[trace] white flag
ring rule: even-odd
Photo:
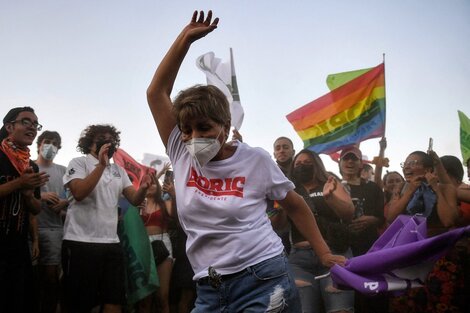
[[[235,129],[239,130],[243,122],[244,112],[242,107],[240,101],[233,59],[232,49],[230,47],[230,62],[221,62],[221,58],[216,58],[214,52],[209,52],[197,58],[196,65],[206,74],[207,84],[209,85],[213,85],[219,88],[226,96],[230,105],[231,119],[231,124]]]

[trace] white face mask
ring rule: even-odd
[[[221,145],[218,139],[221,132],[219,134],[216,138],[194,138],[190,140],[185,143],[187,149],[191,155],[198,163],[200,167],[204,167],[210,160],[216,156],[220,149]]]
[[[43,144],[40,151],[43,158],[47,160],[53,160],[56,155],[58,151],[58,148],[52,144]]]

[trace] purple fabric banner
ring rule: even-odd
[[[331,275],[334,282],[340,289],[354,289],[361,293],[371,295],[384,292],[404,290],[413,287],[421,286],[435,262],[451,248],[457,240],[465,234],[470,234],[470,226],[455,229],[434,237],[426,238],[426,220],[421,217],[400,215],[389,227],[385,233],[379,238],[365,255],[350,258],[344,267],[336,265],[331,268]]]

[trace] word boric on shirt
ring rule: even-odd
[[[191,168],[191,174],[189,179],[186,185],[189,187],[194,187],[196,188],[205,194],[213,196],[234,196],[243,198],[243,193],[245,181],[245,177],[223,178],[225,179],[215,178],[209,178],[202,176],[198,175],[194,168]]]

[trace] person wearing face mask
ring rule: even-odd
[[[195,274],[193,279],[197,282],[197,297],[193,313],[204,312],[300,312],[300,303],[298,293],[291,275],[281,240],[273,230],[265,211],[268,199],[277,200],[310,243],[324,265],[343,264],[346,259],[342,256],[333,255],[321,235],[313,215],[305,202],[294,190],[294,185],[285,176],[271,158],[269,153],[259,148],[253,148],[239,141],[228,142],[231,121],[228,101],[222,92],[214,86],[194,86],[180,92],[172,103],[170,96],[173,85],[182,62],[191,45],[217,28],[218,18],[212,20],[212,12],[204,13],[195,11],[191,21],[182,31],[161,62],[147,91],[148,103],[162,140],[165,145],[173,167],[178,218],[187,236],[186,251]]]
[[[54,131],[45,130],[37,139],[38,158],[35,162],[38,166],[40,171],[46,172],[49,176],[49,180],[47,184],[41,187],[41,196],[42,210],[36,217],[38,230],[40,258],[39,259],[39,288],[40,312],[55,312],[59,298],[59,284],[61,257],[61,249],[63,234],[63,219],[65,215],[65,211],[68,205],[62,180],[66,170],[65,166],[54,163],[54,159],[61,147],[61,137],[58,132]]]
[[[38,132],[42,128],[34,111],[31,107],[17,107],[10,110],[3,119],[3,125],[0,130],[0,311],[5,312],[34,312],[34,308],[30,307],[34,304],[35,295],[33,289],[31,256],[28,244],[28,236],[30,216],[40,213],[41,208],[41,200],[40,187],[47,183],[48,177],[45,172],[40,172],[36,164],[30,160],[30,151],[28,147],[32,144]]]
[[[304,198],[315,217],[321,232],[327,243],[334,253],[350,258],[352,254],[348,239],[348,223],[353,218],[354,206],[348,193],[343,185],[326,171],[322,161],[316,153],[303,148],[293,159],[291,171],[291,177],[296,187],[295,191]],[[289,261],[293,270],[295,282],[299,290],[303,312],[352,312],[354,307],[354,292],[335,289],[331,278],[327,277],[320,279],[315,278],[328,272],[328,268],[322,265],[318,257],[306,239],[299,231],[294,224],[291,230],[293,247],[289,256]]]
[[[109,161],[120,144],[119,133],[115,127],[110,125],[90,125],[82,133],[77,147],[85,156],[72,159],[67,168],[63,180],[64,185],[69,188],[72,195],[66,217],[64,228],[64,238],[62,246],[62,263],[64,274],[64,295],[67,312],[88,312],[96,305],[102,306],[102,312],[121,312],[121,306],[125,297],[124,282],[125,282],[123,253],[117,233],[118,219],[118,202],[122,194],[133,206],[138,206],[144,199],[152,180],[148,174],[144,176],[137,191],[134,187],[124,169]]]

